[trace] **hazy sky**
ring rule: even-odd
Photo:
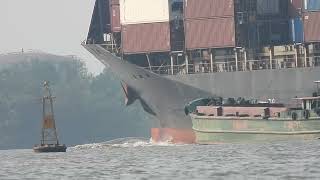
[[[88,62],[87,65],[91,71],[99,71],[104,67],[80,45],[82,40],[86,37],[90,22],[95,0],[0,0],[0,54],[3,53],[21,51],[22,47],[26,50],[39,50],[60,55],[76,55]]]

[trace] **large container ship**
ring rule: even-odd
[[[151,138],[156,141],[170,141],[176,143],[193,143],[195,139],[190,118],[184,113],[184,106],[194,99],[212,96],[253,98],[263,100],[271,99],[281,103],[290,104],[290,99],[296,96],[302,97],[311,94],[315,91],[313,82],[320,79],[320,0],[151,0],[96,0],[88,35],[83,44],[85,48],[117,75],[122,84],[127,106],[132,104],[135,100],[139,100],[145,111],[155,116],[159,122],[151,131]]]

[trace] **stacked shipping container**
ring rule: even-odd
[[[155,52],[159,52],[170,51],[170,22],[169,1],[167,0],[120,0],[120,13],[122,28],[122,50],[124,54],[146,53]]]
[[[308,43],[311,42],[320,42],[320,0],[304,0],[304,6],[303,19],[304,37],[304,41]]]
[[[226,47],[235,47],[235,31],[234,8],[234,0],[184,0],[184,8],[185,30],[185,46],[187,50],[198,49],[219,48]]]
[[[318,0],[304,0],[304,6],[306,11],[320,11],[320,1]]]
[[[170,28],[168,22],[161,22],[157,23],[132,24],[124,25],[122,31],[122,43],[123,41],[122,47],[125,54],[145,53],[154,52],[161,52],[170,51]]]
[[[120,5],[119,0],[110,0],[110,5],[111,21],[111,28],[112,32],[119,32],[121,31],[120,14]]]
[[[233,0],[185,0],[184,4],[185,6],[185,18],[188,19],[208,18],[213,17],[227,17],[234,16],[234,4]]]
[[[235,9],[238,8],[233,0],[138,0],[106,0],[110,5],[110,25],[109,27],[112,32],[121,32],[121,40],[122,52],[125,54],[130,54],[160,52],[168,52],[174,50],[183,50],[183,42],[186,50],[233,47],[237,44],[241,46],[241,42],[236,42],[236,29],[238,30],[237,35],[244,36],[238,32],[244,25],[237,25],[235,18]],[[285,14],[282,9],[285,3],[281,0],[256,0],[253,4],[257,15],[248,27],[254,26],[256,29],[255,33],[247,33],[249,38],[258,34],[258,45],[271,45],[275,42],[288,42],[283,37],[288,37],[287,33],[288,23],[289,16],[289,28],[290,42],[296,43],[307,42],[320,42],[318,30],[320,27],[320,0],[289,0],[287,17],[279,14]],[[183,1],[183,5],[184,21],[177,19],[175,14],[172,9],[174,3]],[[182,43],[175,48],[175,41]]]
[[[269,15],[278,15],[280,11],[280,0],[257,0],[257,14],[260,15],[264,16]]]
[[[301,15],[303,7],[303,0],[289,0],[289,2],[288,13],[290,18],[296,18],[301,17]]]
[[[235,35],[234,18],[214,18],[212,19],[194,19],[185,21],[186,33],[186,45],[187,49],[200,49],[228,47],[235,47]]]
[[[109,33],[111,32],[110,21],[110,12],[108,6],[109,8],[109,0],[97,0],[95,3],[94,10],[92,16],[91,24],[89,30],[87,38],[87,43],[104,43],[103,33],[104,34]]]
[[[169,0],[120,0],[121,22],[123,24],[139,24],[144,23],[163,22],[168,22],[169,20]]]
[[[290,42],[297,43],[302,43],[304,41],[303,36],[303,22],[301,17],[295,17],[297,18],[293,18],[289,20],[290,37]]]
[[[290,43],[299,43],[303,42],[303,23],[301,15],[302,15],[303,4],[303,0],[289,0],[288,9],[289,23],[289,39]]]
[[[307,42],[320,42],[320,12],[305,12],[304,15],[304,41]]]
[[[255,12],[250,15],[254,17],[250,22],[254,28],[258,35],[249,34],[249,38],[251,42],[255,45],[262,46],[267,46],[282,45],[288,42],[288,34],[289,30],[288,17],[289,0],[256,0],[256,7]],[[250,46],[253,47],[255,46]]]

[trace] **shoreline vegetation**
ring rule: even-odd
[[[78,144],[100,142],[116,138],[132,136],[143,137],[148,137],[152,121],[146,115],[139,104],[135,103],[133,106],[125,107],[124,102],[124,96],[120,86],[120,82],[114,78],[112,74],[106,70],[97,76],[90,74],[82,61],[72,56],[58,56],[42,53],[21,53],[12,55],[1,55],[0,61],[0,149],[25,148],[30,148],[39,141],[41,121],[41,98],[43,94],[41,85],[44,80],[50,81],[53,91],[53,95],[57,97],[54,106],[58,131],[61,141],[67,144]]]

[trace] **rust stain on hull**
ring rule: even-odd
[[[168,142],[176,144],[191,144],[195,143],[195,139],[196,139],[194,131],[191,129],[184,129],[166,128],[152,128],[151,131],[151,137],[154,142]]]

